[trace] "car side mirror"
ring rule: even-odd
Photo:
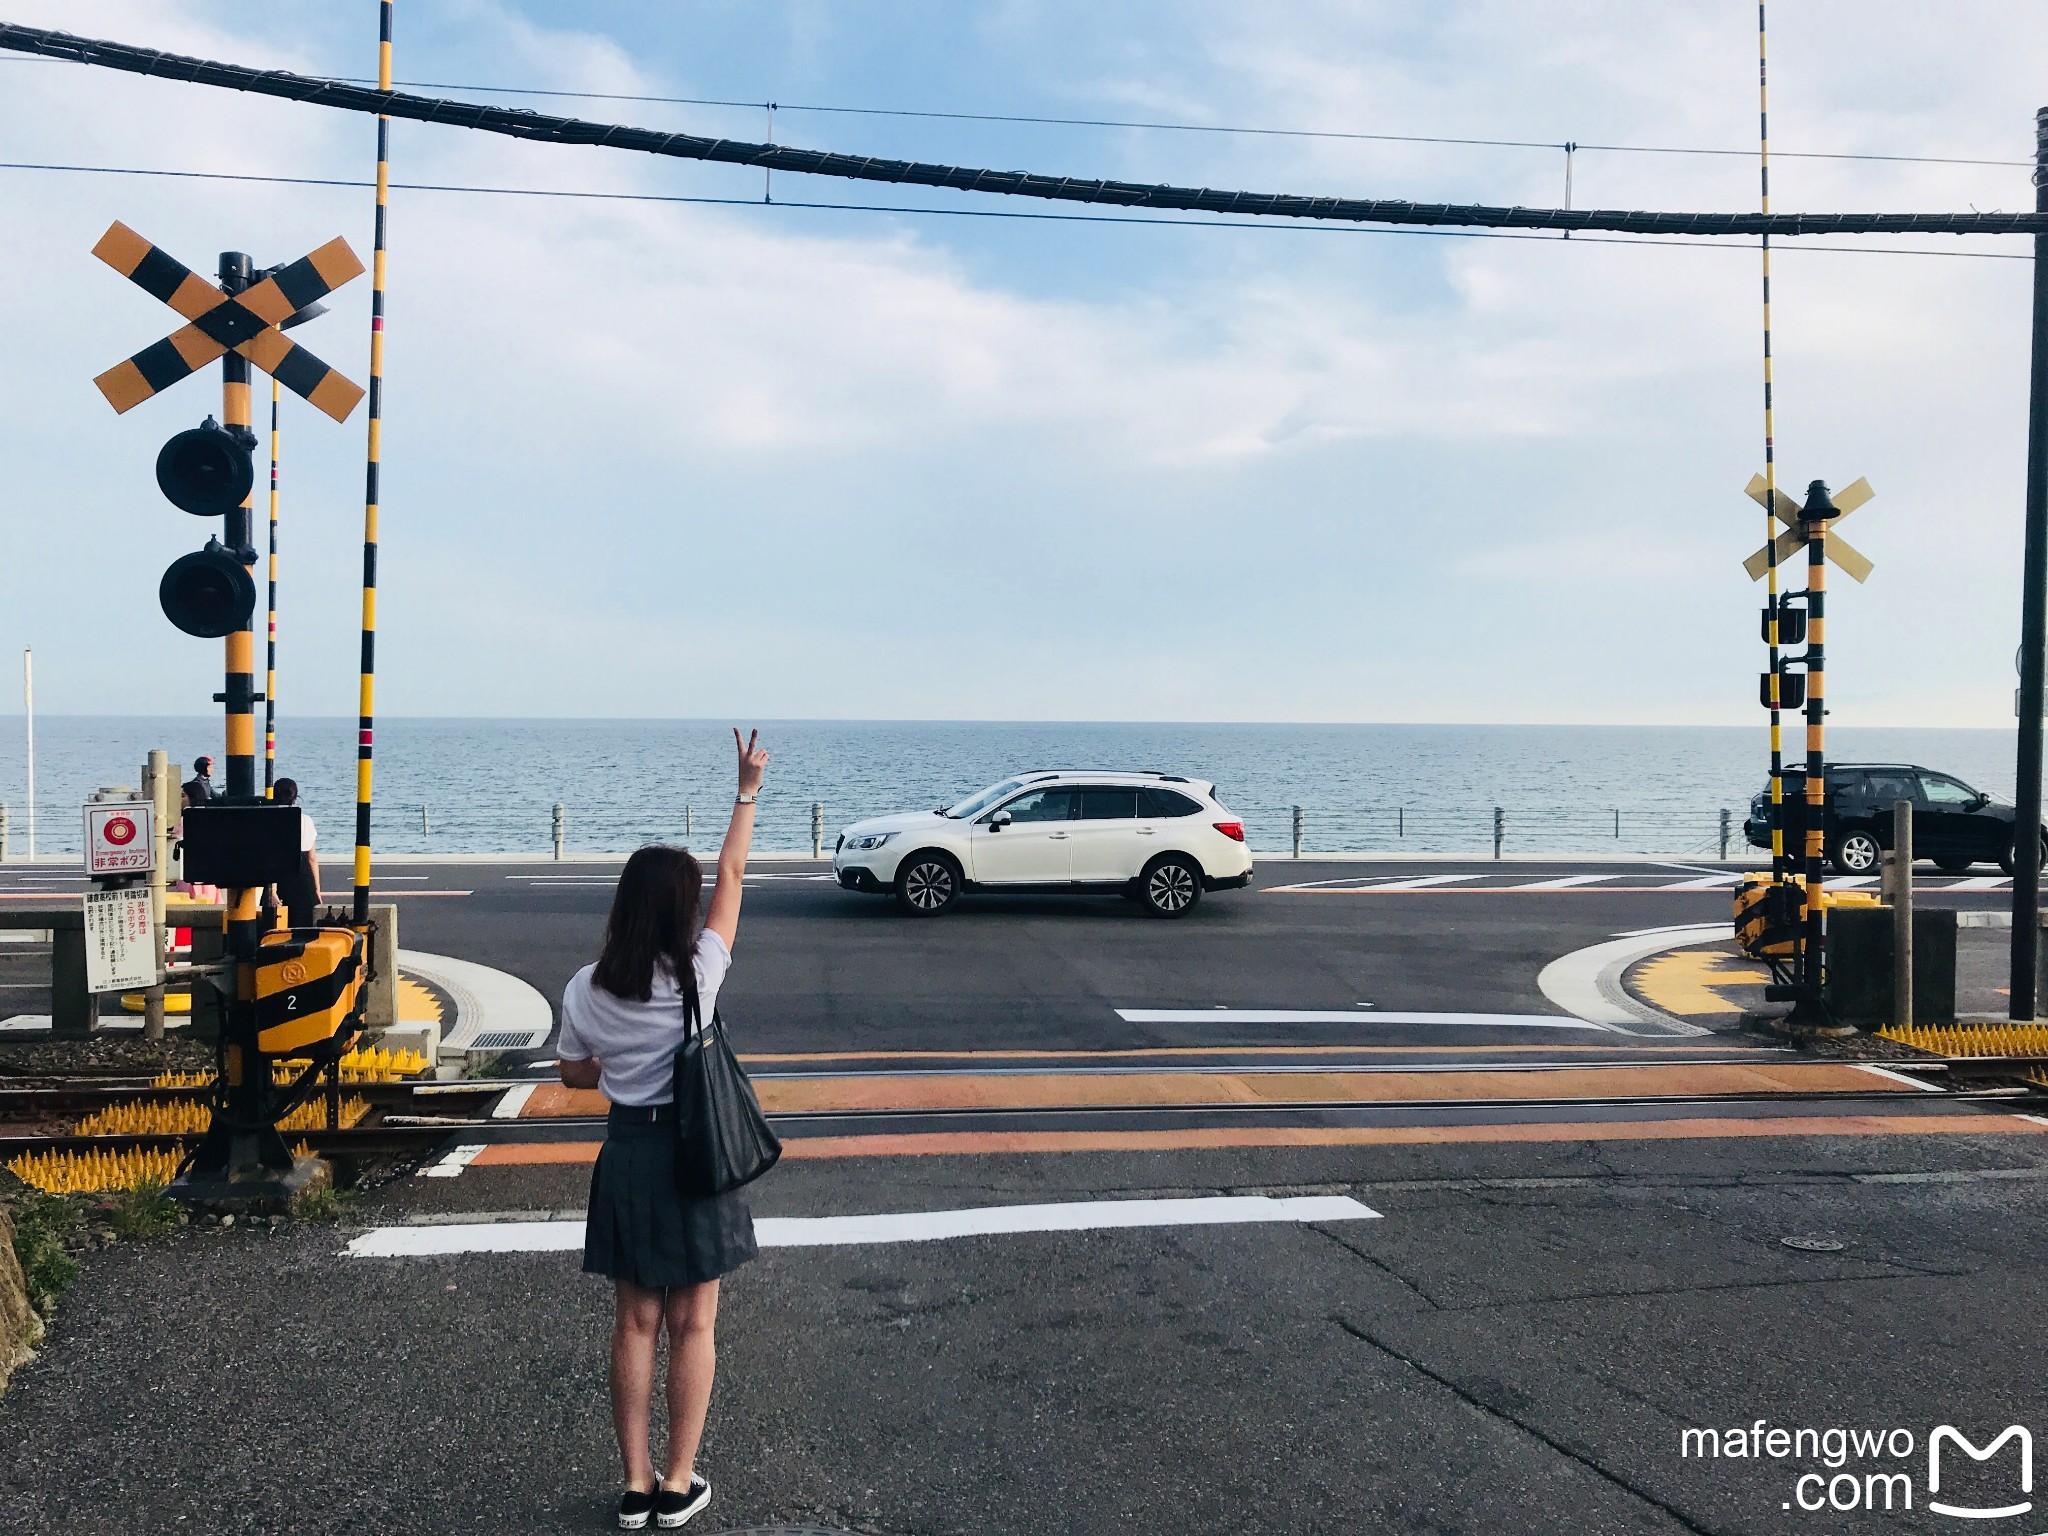
[[[1981,810],[1991,803],[1991,795],[1981,791],[1976,793],[1968,808],[1973,812]]]
[[[1007,810],[1001,810],[994,813],[989,817],[988,822],[991,831],[999,831],[1013,822],[1012,814]]]

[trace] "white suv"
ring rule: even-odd
[[[965,888],[1119,892],[1139,902],[1155,916],[1177,919],[1193,908],[1204,891],[1247,886],[1254,868],[1241,820],[1215,799],[1213,784],[1169,774],[1041,770],[1017,774],[949,808],[868,819],[844,828],[835,847],[834,870],[845,889],[896,895],[904,910],[918,916],[937,915]]]

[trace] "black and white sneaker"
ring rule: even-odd
[[[655,1497],[654,1507],[657,1526],[663,1529],[679,1529],[708,1506],[712,1494],[708,1480],[700,1474],[694,1474],[686,1492],[663,1486]]]
[[[654,1491],[640,1491],[628,1489],[620,1499],[617,1514],[617,1525],[623,1530],[641,1530],[647,1526],[650,1516],[656,1508],[658,1493]]]

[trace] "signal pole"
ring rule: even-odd
[[[273,377],[271,387],[268,577],[268,602],[264,748],[264,798],[272,799],[276,765],[275,734],[278,557],[280,430],[280,385]]]
[[[1804,846],[1805,918],[1799,968],[1800,996],[1791,1016],[1796,1023],[1818,1027],[1831,1024],[1824,997],[1825,959],[1825,914],[1823,904],[1826,849],[1825,814],[1825,636],[1826,536],[1828,520],[1839,515],[1823,481],[1812,481],[1801,514],[1808,555],[1806,682],[1806,741]]]
[[[231,803],[256,799],[256,750],[254,708],[254,633],[246,617],[241,627],[226,635],[224,689],[226,778],[225,797]],[[252,437],[253,416],[250,387],[250,364],[240,354],[230,350],[223,357],[223,427],[230,433],[247,441]],[[229,891],[228,953],[240,959],[252,958],[257,947],[260,890],[254,887]],[[229,509],[224,515],[223,542],[232,558],[246,568],[254,565],[252,495],[245,495],[239,507]],[[231,298],[249,288],[252,266],[247,253],[222,252],[218,284]]]

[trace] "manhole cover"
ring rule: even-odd
[[[1782,1246],[1801,1251],[1820,1253],[1831,1253],[1844,1251],[1847,1245],[1842,1241],[1832,1238],[1816,1236],[1789,1236],[1781,1239]]]

